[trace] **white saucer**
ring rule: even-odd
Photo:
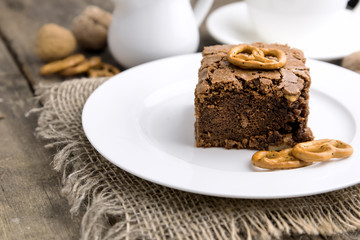
[[[82,118],[84,131],[91,144],[107,159],[119,167],[137,176],[162,185],[190,192],[222,197],[245,198],[279,198],[303,196],[327,192],[353,185],[360,182],[360,109],[357,104],[360,98],[360,75],[335,65],[310,59],[307,63],[311,70],[312,82],[310,97],[310,113],[309,124],[317,139],[326,138],[340,139],[354,146],[354,153],[350,158],[321,163],[298,169],[279,171],[266,171],[255,169],[251,164],[251,156],[256,152],[249,150],[229,150],[222,148],[196,148],[194,133],[194,91],[197,81],[197,74],[201,59],[201,54],[193,54],[164,59],[134,67],[111,78],[93,92],[84,106]]]
[[[301,42],[297,43],[295,47],[304,51],[306,57],[313,58],[320,60],[333,60],[342,58],[356,51],[360,50],[360,14],[356,14],[349,10],[343,10],[323,29]],[[251,22],[248,14],[246,2],[236,2],[219,8],[209,15],[206,24],[208,31],[213,38],[223,44],[229,44],[250,43],[260,41],[265,42],[253,31]]]

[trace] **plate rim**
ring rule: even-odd
[[[89,106],[89,103],[94,96],[96,96],[96,92],[100,91],[108,85],[114,81],[118,81],[117,78],[126,72],[135,72],[144,67],[145,66],[151,66],[155,64],[160,64],[164,61],[173,61],[170,59],[178,59],[182,58],[186,59],[195,57],[200,58],[200,52],[195,54],[189,54],[162,59],[140,65],[136,67],[127,70],[121,73],[116,76],[111,78],[98,87],[89,97],[86,101],[82,113],[82,123],[85,134],[88,139],[94,148],[106,159],[114,164],[118,167],[130,173],[148,181],[168,187],[184,191],[211,196],[232,198],[253,199],[266,199],[298,197],[313,195],[333,191],[338,190],[347,187],[351,186],[360,182],[360,177],[355,183],[353,182],[346,185],[344,184],[332,188],[327,190],[322,189],[318,191],[316,190],[305,193],[294,194],[290,195],[285,193],[283,194],[277,194],[273,196],[249,195],[229,194],[219,194],[201,190],[195,190],[184,187],[171,185],[165,182],[160,182],[155,180],[150,177],[140,175],[135,172],[123,167],[124,166],[119,166],[119,163],[110,159],[106,157],[107,154],[102,151],[103,150],[98,148],[91,137],[89,139],[89,136],[84,116]],[[347,70],[333,64],[332,67],[337,67],[342,70],[351,71]],[[310,61],[321,62],[316,60],[312,60]],[[323,64],[323,62],[320,63]]]

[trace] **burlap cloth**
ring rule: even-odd
[[[46,147],[53,147],[58,151],[53,160],[53,168],[62,173],[62,193],[68,200],[73,214],[78,213],[82,208],[84,213],[81,224],[81,239],[261,239],[280,238],[285,235],[309,234],[327,236],[360,228],[360,187],[356,186],[325,194],[299,198],[264,200],[231,199],[212,197],[183,192],[158,185],[138,178],[120,169],[103,158],[92,146],[87,140],[82,128],[81,117],[83,105],[88,97],[105,79],[79,79],[64,82],[47,88],[40,96],[46,99],[43,107],[40,111],[37,132],[47,143]]]

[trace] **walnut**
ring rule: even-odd
[[[344,58],[342,61],[342,67],[349,69],[356,72],[360,74],[360,51],[357,51],[345,57]]]
[[[106,46],[107,42],[107,38],[108,28],[112,19],[112,14],[96,6],[91,5],[86,8],[79,16],[74,19],[71,28],[78,42],[79,46],[85,49],[94,50],[98,50],[102,49]]]
[[[38,31],[35,46],[35,51],[40,58],[45,61],[52,61],[56,60],[61,59],[68,56],[73,52],[74,52],[77,46],[76,40],[72,32],[65,28],[55,24],[50,23],[42,26]]]

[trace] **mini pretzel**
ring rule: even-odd
[[[291,154],[292,150],[292,148],[288,148],[278,152],[276,151],[260,151],[255,153],[252,157],[252,164],[258,167],[268,169],[274,170],[277,169],[289,169],[298,168],[310,165],[312,164],[309,162],[302,161],[298,159]]]
[[[100,65],[101,63],[101,58],[99,57],[92,57],[87,60],[73,67],[67,68],[61,71],[60,74],[63,76],[71,76],[83,73],[88,71],[91,67],[95,67]]]
[[[76,54],[68,57],[62,60],[55,61],[47,64],[42,67],[40,71],[40,74],[45,75],[53,74],[54,73],[59,72],[67,68],[73,67],[74,66],[84,61],[85,59],[84,55],[80,54]]]
[[[88,60],[90,69],[91,68],[96,67],[100,65],[102,61],[101,57],[99,57],[93,56],[95,57],[90,57]]]
[[[320,139],[322,140],[317,140],[301,143],[294,146],[292,153],[295,157],[307,162],[312,162],[327,161],[333,158],[345,158],[351,156],[353,152],[353,148],[349,145],[339,140],[325,139]]]
[[[119,69],[114,66],[110,64],[105,63],[101,63],[100,65],[94,68],[90,68],[88,71],[89,77],[93,78],[98,77],[110,77],[115,75],[119,73],[120,71]]]
[[[286,64],[286,56],[284,52],[278,49],[274,49],[258,48],[251,45],[243,44],[232,47],[228,53],[228,61],[233,64],[241,68],[246,69],[262,69],[269,70],[278,69],[282,67]]]
[[[60,74],[63,76],[71,76],[83,73],[85,72],[89,69],[89,65],[88,61],[85,61],[73,67],[67,68],[61,71]]]

